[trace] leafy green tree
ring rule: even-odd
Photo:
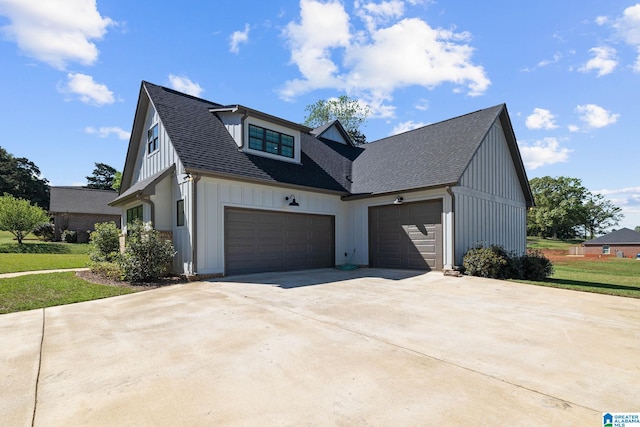
[[[361,144],[366,142],[366,137],[360,130],[366,121],[371,112],[370,108],[361,104],[355,99],[351,98],[346,95],[343,95],[338,98],[334,98],[327,100],[320,100],[313,104],[306,106],[305,110],[308,114],[305,118],[304,125],[314,128],[327,124],[337,119],[345,129],[352,139],[357,144]]]
[[[530,180],[530,185],[535,201],[535,207],[529,210],[527,221],[528,234],[556,238],[572,238],[576,236],[576,227],[584,225],[585,211],[583,203],[588,194],[580,179],[561,176],[556,178],[548,177],[534,178]]]
[[[635,229],[636,232],[640,232],[640,226],[636,226]]]
[[[600,194],[589,194],[584,204],[585,216],[584,226],[585,230],[585,237],[594,238],[596,234],[602,233],[611,227],[616,226],[623,217],[621,213],[621,208],[614,206],[613,203],[606,199]]]
[[[113,190],[113,185],[116,173],[116,169],[106,164],[102,163],[95,163],[95,167],[93,171],[92,175],[86,177],[88,183],[86,187],[94,189]]]
[[[9,194],[15,197],[25,199],[38,206],[44,209],[49,209],[49,185],[47,180],[41,177],[41,173],[38,167],[31,161],[25,158],[16,158],[12,154],[7,152],[4,148],[0,147],[0,194]]]
[[[17,198],[11,195],[5,193],[5,195],[0,197],[0,230],[8,231],[15,236],[21,246],[23,240],[37,225],[49,222],[49,217],[43,209],[37,206],[32,205],[28,200]]]
[[[122,178],[122,172],[118,171],[116,171],[111,188],[116,191],[120,191],[121,184]]]

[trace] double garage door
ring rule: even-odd
[[[334,223],[334,216],[276,212],[259,210],[225,208],[225,274],[227,275],[274,271],[281,271],[333,267],[335,262]]]
[[[373,207],[369,207],[369,245],[370,263],[371,267],[435,270],[441,270],[443,266],[442,249],[442,200]]]

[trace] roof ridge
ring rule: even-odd
[[[142,82],[143,85],[150,85],[161,89],[171,93],[177,95],[203,102],[217,106],[223,106],[225,105],[199,97],[189,94],[161,85],[160,85],[144,80]]]
[[[481,109],[443,120],[413,129],[379,139],[366,144],[365,145],[371,144],[384,141],[393,138],[413,132],[421,130],[425,128],[441,124],[466,117],[472,115],[482,112],[500,107],[500,108],[504,108],[506,105],[506,103],[501,103],[493,106]]]

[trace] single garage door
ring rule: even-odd
[[[435,270],[441,270],[443,266],[442,247],[442,200],[429,201],[374,207],[369,207],[369,243],[370,263],[371,267]]]
[[[225,274],[227,275],[274,271],[282,271],[333,267],[335,263],[334,248],[334,216],[290,213],[231,208],[225,208]]]

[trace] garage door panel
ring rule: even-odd
[[[436,269],[442,269],[442,236],[441,230],[442,200],[430,201],[373,207],[369,208],[369,223],[370,265],[374,267],[399,268]]]
[[[267,211],[233,208],[225,208],[225,274],[233,274],[315,268],[332,267],[335,259],[334,220],[332,216]]]

